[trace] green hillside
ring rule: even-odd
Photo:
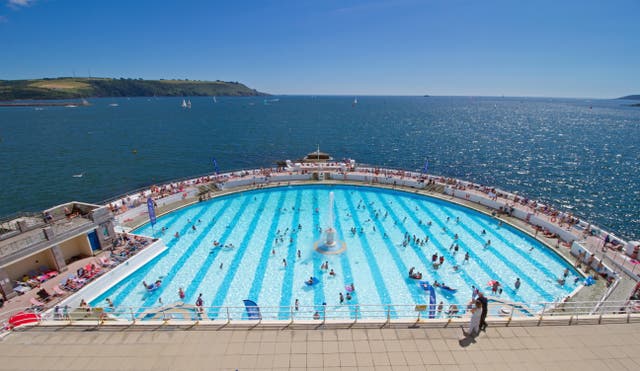
[[[35,99],[39,100],[54,99],[70,99],[92,97],[129,97],[152,96],[260,96],[267,95],[237,82],[181,80],[158,80],[95,78],[64,78],[48,78],[33,80],[0,80],[0,100]]]

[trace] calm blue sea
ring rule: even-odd
[[[70,200],[98,202],[136,188],[163,181],[212,171],[212,158],[216,158],[221,171],[250,167],[271,166],[279,159],[295,159],[319,147],[337,158],[349,157],[367,163],[409,169],[420,169],[428,159],[430,173],[458,177],[515,191],[568,210],[628,238],[640,239],[640,109],[627,106],[628,101],[532,98],[406,97],[358,97],[358,104],[352,108],[353,97],[281,96],[278,101],[266,102],[261,98],[216,98],[191,98],[193,109],[180,109],[181,98],[118,98],[90,99],[90,107],[0,108],[0,216],[19,211],[39,210]],[[83,173],[81,178],[71,176]]]

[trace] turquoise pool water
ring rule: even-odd
[[[567,262],[532,238],[507,225],[499,225],[497,220],[469,209],[440,200],[405,192],[358,186],[310,186],[306,185],[255,190],[221,197],[182,209],[159,218],[153,230],[149,224],[137,229],[135,233],[160,236],[168,247],[166,251],[92,301],[91,305],[104,306],[107,297],[118,307],[154,307],[180,301],[193,304],[201,292],[205,307],[242,307],[245,299],[253,300],[261,307],[290,307],[298,299],[301,307],[318,307],[326,303],[327,310],[337,310],[346,304],[372,305],[391,304],[394,315],[404,310],[413,312],[415,304],[429,304],[429,297],[416,280],[407,277],[411,266],[423,274],[422,281],[438,281],[456,289],[455,294],[436,287],[437,302],[443,301],[445,309],[452,303],[463,307],[471,298],[473,285],[491,296],[487,283],[493,279],[502,283],[503,291],[495,296],[500,300],[530,303],[555,301],[567,295],[577,287],[573,279],[580,276]],[[324,239],[323,231],[328,225],[328,198],[332,190],[335,197],[334,214],[338,240],[346,244],[346,251],[338,255],[324,255],[314,251],[314,244]],[[151,293],[146,292],[141,281],[152,282],[162,277],[162,287]],[[346,295],[345,286],[352,284],[356,289],[352,299],[340,304],[340,294]],[[444,263],[437,269],[431,264],[434,252],[445,258]],[[563,287],[556,282],[566,268],[571,272]],[[319,283],[313,286],[305,285],[310,276],[318,277]],[[336,274],[332,276],[320,267],[325,261]],[[289,310],[284,308],[277,317],[288,318]],[[184,289],[186,296],[182,301],[178,295],[179,287]],[[517,277],[523,284],[518,290],[513,289]],[[210,317],[218,317],[219,313],[213,309],[208,312]],[[456,243],[460,247],[456,253],[452,245]]]

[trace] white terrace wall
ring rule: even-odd
[[[532,213],[528,213],[522,210],[515,208],[512,216],[543,228],[560,236],[561,239],[570,243],[578,239],[572,232],[565,229],[554,223],[550,222],[538,217]],[[487,197],[473,193],[467,192],[463,190],[457,190],[449,186],[445,187],[445,193],[461,199],[468,200],[498,211],[500,208],[507,209],[509,206],[504,202],[499,202]]]
[[[424,182],[420,182],[416,179],[408,178],[400,179],[396,177],[378,176],[373,175],[369,174],[353,173],[341,174],[332,173],[331,175],[332,179],[354,181],[366,183],[383,184],[402,186],[423,189],[425,186]]]

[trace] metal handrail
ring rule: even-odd
[[[609,287],[608,289],[602,297],[598,302],[590,313],[590,314],[594,314],[598,312],[598,311],[610,296],[617,287],[619,284],[621,279],[619,275],[615,280]]]
[[[346,305],[319,305],[292,307],[294,306],[269,306],[259,307],[261,319],[287,321],[294,320],[312,320],[318,313],[322,319],[353,321],[363,319],[388,321],[390,319],[417,319],[426,320],[430,319],[429,311],[432,307],[428,304],[366,304]],[[115,320],[144,321],[161,319],[186,320],[197,318],[201,319],[234,321],[251,319],[244,306],[233,306],[201,307],[187,304],[177,303],[161,307],[140,307],[122,306],[111,308],[100,307],[84,308],[67,308],[68,316],[75,321],[95,317],[95,313],[104,313],[106,318]],[[523,318],[550,317],[561,315],[592,315],[595,307],[599,304],[599,312],[603,314],[615,314],[631,312],[640,313],[640,301],[627,300],[604,302],[597,301],[569,302],[512,303],[488,302],[488,317],[501,318],[518,316]],[[435,310],[435,318],[457,318],[469,315],[469,306],[459,305],[454,313],[445,312],[446,308],[441,311]],[[64,308],[57,306],[58,310],[52,309],[40,314],[44,320],[57,320],[62,318]],[[16,313],[23,311],[33,311],[31,307],[0,313],[0,318],[7,318]]]
[[[211,321],[227,325],[231,323],[255,323],[260,324],[266,321],[288,325],[299,323],[317,323],[324,326],[328,321],[353,325],[365,319],[367,323],[377,323],[383,326],[396,322],[428,323],[430,321],[449,324],[452,320],[461,319],[465,321],[469,313],[466,306],[460,306],[457,313],[438,313],[433,319],[427,311],[418,310],[416,305],[342,305],[337,308],[320,305],[295,307],[261,307],[259,317],[248,317],[245,307],[200,307],[184,304],[167,307],[161,307],[72,308],[67,307],[41,312],[28,308],[0,313],[0,318],[9,318],[24,311],[37,314],[37,318],[32,318],[24,323],[13,323],[5,322],[0,332],[10,330],[23,324],[60,323],[64,325],[75,324],[103,325],[107,323],[118,324],[138,324],[163,322],[196,324]],[[622,301],[601,303],[599,314],[593,313],[593,308],[599,302],[583,302],[541,303],[524,304],[520,303],[489,303],[487,320],[508,325],[516,318],[526,321],[533,321],[539,326],[547,322],[555,324],[554,317],[565,321],[568,316],[568,325],[586,321],[601,323],[605,315],[615,319],[630,322],[631,317],[640,319],[640,301]],[[543,308],[535,313],[523,313],[524,308]],[[420,309],[430,307],[424,304]],[[510,308],[508,312],[503,308]],[[210,317],[213,312],[216,316]]]

